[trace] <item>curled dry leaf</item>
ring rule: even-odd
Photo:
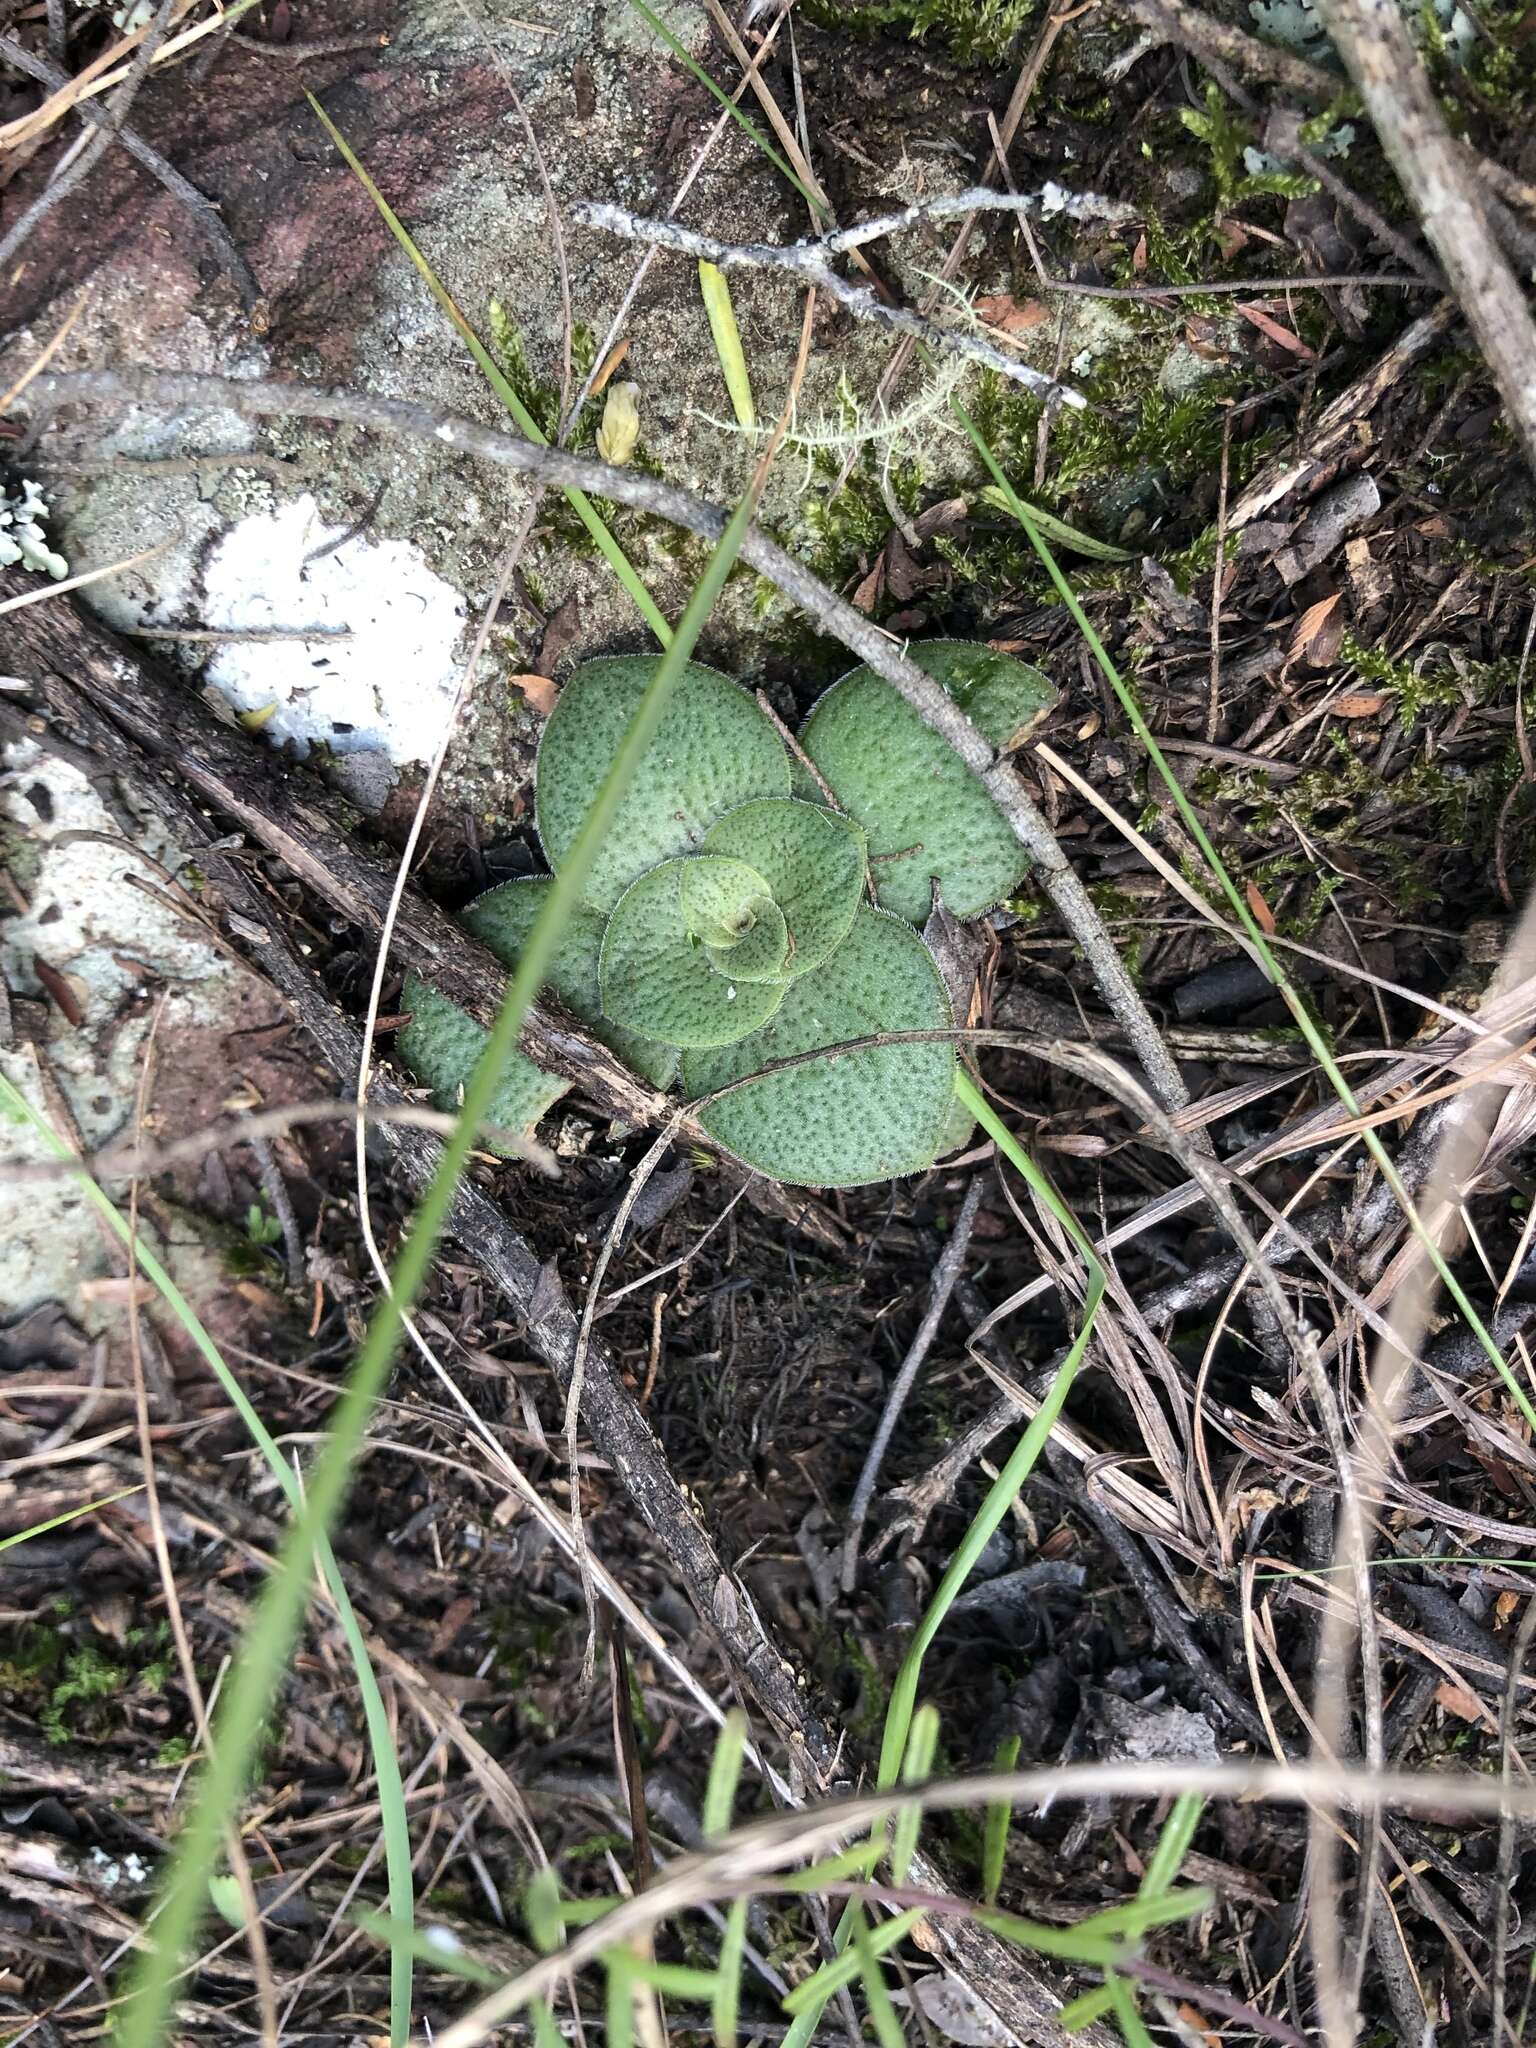
[[[541,717],[548,717],[554,708],[559,696],[558,688],[548,677],[532,672],[516,674],[510,678],[511,685],[522,694],[532,710]]]
[[[1316,352],[1294,333],[1279,322],[1261,304],[1241,303],[1235,307],[1236,312],[1248,320],[1275,344],[1305,362],[1316,361]]]
[[[979,298],[974,302],[976,313],[987,325],[1007,334],[1024,333],[1043,323],[1048,318],[1048,309],[1042,301],[1031,299],[1019,302],[1007,293]]]
[[[1343,620],[1339,612],[1340,592],[1334,591],[1308,607],[1300,617],[1289,650],[1289,657],[1292,661],[1304,658],[1319,666],[1327,666],[1337,652],[1343,634]]]

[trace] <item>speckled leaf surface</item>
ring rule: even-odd
[[[706,833],[702,850],[743,860],[763,875],[788,924],[793,946],[785,972],[794,979],[818,967],[844,938],[852,924],[863,893],[865,870],[864,835],[858,826],[823,808],[789,798],[748,803],[727,814]]]
[[[952,1046],[939,1043],[871,1048],[771,1074],[745,1086],[701,1112],[704,1126],[726,1148],[761,1171],[792,1184],[856,1185],[919,1171],[932,1162],[951,1115],[956,1064]],[[719,1049],[684,1054],[684,1084],[691,1097],[703,1096],[778,1059],[882,1032],[946,1027],[951,1022],[948,1000],[933,958],[911,927],[889,915],[860,907],[846,940],[821,968],[789,984],[781,1007],[762,1030]]]
[[[592,906],[610,912],[628,885],[663,861],[696,849],[707,830],[723,813],[754,798],[789,794],[789,758],[776,732],[748,694],[726,676],[691,662],[682,675],[588,878],[585,895]],[[541,738],[536,777],[536,823],[547,857],[557,872],[568,853],[657,663],[650,657],[614,657],[587,662],[567,684]]]
[[[484,1047],[488,1034],[474,1019],[411,973],[406,976],[402,999],[411,1019],[396,1035],[396,1052],[401,1062],[433,1091],[435,1105],[448,1112],[458,1109],[463,1089]],[[542,1070],[520,1053],[511,1055],[488,1110],[489,1121],[521,1137],[528,1134],[541,1116],[567,1091],[568,1083]],[[487,1148],[506,1156],[516,1156],[517,1146],[502,1144],[488,1134],[483,1141]]]
[[[1006,752],[1022,743],[1058,702],[1059,692],[1042,670],[979,643],[942,640],[911,645],[907,650],[911,660],[943,685],[994,748]]]
[[[719,970],[699,938],[688,929],[684,903],[684,877],[695,862],[676,858],[641,876],[621,898],[608,922],[599,962],[604,1013],[629,1029],[683,1048],[720,1045],[756,1030],[778,1007],[784,991],[780,984],[739,979]],[[737,868],[739,863],[721,862],[722,867]]]
[[[595,1028],[596,1034],[636,1073],[659,1088],[669,1087],[677,1075],[679,1063],[677,1049],[626,1030],[602,1016],[599,980],[599,956],[606,919],[586,905],[574,910],[561,934],[546,983],[572,1013]],[[493,888],[469,903],[459,921],[508,967],[514,968],[552,886],[548,877],[518,878]]]
[[[678,1049],[623,1030],[600,1016],[597,961],[606,920],[583,906],[567,921],[547,980],[554,993],[637,1073],[660,1089],[670,1086],[679,1071]],[[455,1109],[488,1035],[468,1014],[412,974],[407,977],[402,1000],[412,1019],[397,1035],[396,1052],[400,1062],[432,1089],[437,1107]],[[513,967],[553,884],[545,877],[506,882],[473,901],[461,915],[461,922],[509,968]],[[493,1122],[525,1135],[570,1085],[516,1052],[509,1061],[490,1113]]]
[[[823,695],[804,726],[801,743],[848,813],[865,829],[879,903],[915,924],[922,924],[932,907],[932,881],[938,878],[945,903],[960,919],[979,915],[1016,889],[1027,867],[1026,855],[979,780],[889,684],[865,667],[850,672]],[[1056,702],[1049,680],[1010,658],[959,642],[917,644],[908,650],[912,660],[942,683],[974,717],[993,746],[1013,741]]]

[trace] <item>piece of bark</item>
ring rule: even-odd
[[[139,778],[162,798],[179,786],[235,821],[311,889],[371,935],[380,932],[394,884],[394,863],[356,843],[334,814],[339,805],[309,771],[286,764],[241,726],[221,724],[207,704],[165,672],[147,652],[119,640],[92,616],[65,600],[28,606],[6,620],[5,660],[9,669],[31,685],[68,741],[73,682],[142,753]],[[676,1101],[646,1085],[546,994],[530,1007],[520,1043],[530,1059],[570,1080],[606,1115],[637,1126],[660,1126],[675,1114]],[[405,889],[391,942],[393,955],[488,1027],[493,1023],[506,989],[507,971],[494,955],[414,888]],[[841,1248],[846,1239],[825,1207],[808,1194],[750,1175],[750,1200],[831,1247]],[[682,1116],[679,1140],[718,1150],[695,1117]],[[726,1162],[735,1178],[747,1170]]]
[[[1336,473],[1350,456],[1371,450],[1375,438],[1369,423],[1371,413],[1408,370],[1448,334],[1460,315],[1455,301],[1447,300],[1411,324],[1370,368],[1325,408],[1305,437],[1302,447],[1267,465],[1228,513],[1228,529],[1234,533],[1297,491],[1315,487]]]

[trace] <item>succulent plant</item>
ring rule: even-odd
[[[964,1139],[968,1120],[956,1114],[956,1053],[947,1041],[870,1046],[823,1060],[798,1057],[878,1034],[945,1029],[953,1020],[943,978],[919,931],[938,891],[953,915],[975,917],[1016,889],[1027,864],[1018,843],[977,779],[886,682],[864,667],[839,680],[814,707],[800,739],[814,776],[791,757],[773,724],[739,685],[703,665],[687,665],[606,837],[548,977],[555,994],[638,1073],[663,1088],[680,1075],[690,1099],[727,1091],[701,1109],[701,1123],[723,1148],[771,1177],[811,1185],[854,1185],[920,1171]],[[651,657],[616,657],[586,663],[565,688],[542,736],[535,783],[537,829],[551,867],[558,873],[652,673]],[[1056,700],[1039,671],[983,647],[940,641],[910,650],[999,749],[1017,744]],[[398,1053],[447,1107],[455,1101],[486,1038],[479,1024],[412,975]],[[509,966],[515,963],[551,883],[535,878],[504,883],[467,906],[462,923]],[[504,1071],[492,1115],[514,1138],[527,1132],[569,1085],[517,1054]]]

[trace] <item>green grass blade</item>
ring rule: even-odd
[[[1003,1878],[1012,1810],[1007,1801],[989,1803],[985,1811],[982,1865],[982,1897],[989,1904],[995,1903]],[[994,1755],[993,1768],[995,1773],[1006,1774],[1015,1768],[1020,1750],[1020,1738],[1016,1733],[1003,1738]]]
[[[578,902],[599,848],[740,548],[755,509],[755,495],[747,493],[713,551],[670,645],[662,656],[529,938],[472,1076],[437,1173],[423,1197],[393,1272],[390,1293],[376,1308],[350,1378],[333,1413],[326,1444],[312,1469],[306,1494],[258,1603],[221,1702],[215,1751],[203,1772],[164,1884],[152,1939],[135,1968],[118,2048],[160,2048],[179,1965],[206,1908],[206,1885],[226,1822],[236,1810],[306,1604],[311,1564],[345,1500],[355,1453],[394,1356],[402,1314],[422,1289],[454,1192],[533,997],[544,981],[564,924]]]
[[[808,2012],[816,2016],[835,1992],[861,1973],[860,1957],[846,1945],[843,1953],[824,1963],[808,1978],[791,1990],[782,2001],[783,2010],[793,2017]],[[903,1940],[924,1917],[923,1909],[909,1908],[896,1914],[867,1936],[868,1954],[875,1956],[883,1954]],[[846,1918],[853,1922],[857,1909],[851,1909]]]
[[[661,19],[644,0],[629,0],[631,4],[690,73],[722,107],[736,124],[797,191],[810,209],[813,217],[819,219],[823,211],[820,203],[807,189],[786,159],[779,153],[757,125],[711,77]]]
[[[914,1716],[902,1770],[903,1781],[909,1784],[921,1784],[932,1774],[939,1732],[939,1715],[931,1704],[920,1708]],[[922,1817],[920,1806],[914,1805],[898,1813],[893,1827],[890,1857],[893,1882],[899,1885],[905,1883],[920,1832]]]
[[[1116,1972],[1111,1970],[1106,1973],[1105,1990],[1115,2017],[1128,2048],[1155,2048],[1152,2038],[1137,2009],[1126,1980]]]
[[[345,162],[459,334],[491,388],[525,437],[540,445],[548,445],[545,436],[408,231],[312,92],[307,94],[311,107]],[[569,486],[562,492],[663,648],[670,642],[671,629],[629,559],[585,493]]]
[[[317,1560],[349,1652],[359,1687],[379,1795],[390,1912],[394,1924],[409,1930],[414,1917],[414,1887],[405,1797],[392,1730],[358,1620],[328,1540],[317,1545]],[[304,1497],[289,1464],[190,1302],[150,1247],[132,1232],[127,1219],[82,1166],[74,1176],[92,1205],[128,1249],[215,1376],[284,1493],[291,1512],[298,1513]],[[391,2048],[402,2048],[409,2034],[412,1991],[412,1958],[408,1944],[391,1950]],[[26,1121],[60,1160],[74,1158],[70,1148],[7,1078],[0,1072],[0,1105],[14,1121]]]
[[[1039,1457],[1060,1414],[1087,1347],[1106,1288],[1106,1271],[1079,1223],[963,1071],[957,1075],[956,1089],[961,1101],[1068,1234],[1085,1263],[1088,1276],[1081,1328],[1037,1412],[994,1482],[947,1569],[898,1672],[887,1709],[877,1783],[883,1790],[895,1785],[910,1741],[923,1662],[956,1597]],[[782,2048],[809,2048],[827,1997],[810,1995],[810,1987],[825,1982],[825,1972],[840,1967],[855,1975],[858,1965],[845,1954],[854,1922],[846,1910],[833,1933],[838,1963],[826,1965],[791,1995],[800,2001]]]
[[[534,2034],[536,2048],[566,2048],[566,2044],[547,1999],[540,1995],[529,2000],[529,2012]]]
[[[735,1797],[742,1767],[747,1730],[746,1717],[739,1708],[731,1708],[717,1734],[701,1814],[702,1833],[706,1841],[729,1832]]]
[[[553,1867],[546,1864],[535,1871],[525,1887],[522,1901],[524,1920],[535,1948],[542,1955],[554,1954],[564,1942],[568,1917],[565,1903],[561,1897],[559,1880]]]
[[[904,2034],[870,1938],[866,1916],[860,1908],[855,1908],[851,1939],[865,1993],[867,2010],[880,2048],[906,2048]]]
[[[1060,1413],[1090,1339],[1107,1281],[1103,1267],[1077,1220],[962,1070],[957,1076],[957,1092],[965,1106],[1067,1232],[1088,1269],[1082,1325],[1040,1408],[999,1474],[945,1572],[897,1675],[887,1712],[878,1776],[882,1790],[895,1784],[908,1741],[924,1659],[948,1613],[985,1546],[1010,1509],[1014,1497],[1033,1468]]]
[[[717,1989],[716,1972],[687,1965],[656,1961],[637,1955],[631,1959],[631,1971],[636,1980],[665,1995],[685,2001],[712,2005]]]
[[[1360,1106],[1341,1068],[1217,851],[1130,691],[1063,573],[1030,509],[1018,498],[981,431],[962,404],[952,396],[951,406],[1026,533],[1127,717],[1251,945],[1264,973],[1284,998],[1310,1050],[1348,1114],[1360,1116]],[[1382,1140],[1374,1129],[1364,1128],[1361,1138],[1446,1290],[1532,1430],[1536,1432],[1536,1408],[1427,1229]]]
[[[1030,504],[1027,508],[1031,521],[1046,539],[1087,557],[1112,563],[1124,564],[1137,559],[1133,553],[1103,541],[1076,528]],[[978,495],[980,502],[1012,516],[1013,506],[1007,493],[995,486],[986,486]]]
[[[607,1972],[605,2006],[607,2048],[634,2048],[634,2030],[632,1956],[627,1950],[620,1948],[609,1952],[603,1958]]]
[[[749,431],[756,427],[756,416],[748,366],[725,273],[712,263],[701,260],[698,266],[702,296],[714,343],[737,423]]]
[[[441,1973],[451,1975],[486,1989],[492,1988],[502,1981],[496,1972],[470,1952],[457,1945],[448,1946],[445,1940],[434,1938],[431,1930],[403,1929],[389,1915],[366,1909],[354,1914],[355,1923],[365,1932],[393,1946],[403,1944],[414,1959]]]
[[[733,1901],[726,1916],[711,2007],[711,2029],[716,2048],[735,2048],[738,2034],[740,1994],[746,1942],[748,1900],[743,1897]]]
[[[1179,1795],[1161,1832],[1138,1889],[1139,1899],[1157,1898],[1168,1891],[1189,1849],[1206,1803],[1201,1796],[1186,1792]],[[1077,2031],[1110,2013],[1114,2002],[1107,1980],[1106,1984],[1072,2001],[1058,2016],[1064,2031]],[[1134,2005],[1135,1992],[1128,1988],[1127,1995]]]
[[[108,1496],[80,1505],[24,1530],[12,1534],[0,1540],[0,1553],[143,1491],[143,1486],[134,1486]]]
[[[1157,1898],[1170,1889],[1189,1850],[1206,1804],[1202,1795],[1186,1792],[1179,1795],[1163,1827],[1139,1888],[1139,1897]]]

